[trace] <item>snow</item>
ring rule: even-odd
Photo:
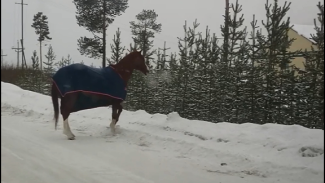
[[[247,123],[243,124],[220,123],[216,124],[197,120],[189,120],[182,118],[176,113],[171,113],[167,115],[157,114],[151,115],[141,110],[133,112],[123,110],[119,123],[117,136],[112,136],[108,128],[110,121],[111,111],[106,108],[99,108],[77,112],[72,114],[69,119],[72,132],[76,135],[76,140],[70,142],[62,132],[62,119],[59,123],[59,130],[54,131],[53,109],[50,97],[21,89],[14,85],[1,82],[1,115],[2,133],[1,154],[2,158],[1,171],[1,183],[29,182],[38,183],[44,182],[51,183],[57,182],[64,183],[78,182],[83,183],[102,183],[106,182],[127,183],[199,183],[272,183],[276,182],[287,183],[315,183],[324,182],[324,131],[317,129],[309,129],[296,125],[288,126],[276,124],[270,124],[260,125]]]
[[[314,42],[311,37],[311,35],[317,34],[316,33],[315,26],[313,25],[305,25],[297,24],[293,24],[293,30],[297,31],[296,32],[304,37],[309,40],[313,42]]]
[[[159,85],[159,81],[164,81],[162,82],[170,83],[171,81],[171,75],[169,71],[165,70],[160,70],[156,72],[159,72],[157,73],[151,73],[149,74],[153,77],[145,77],[145,78],[147,82],[149,87],[154,88],[158,86]]]

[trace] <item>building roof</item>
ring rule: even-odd
[[[309,40],[309,41],[313,42],[315,41],[311,39],[311,35],[314,34],[316,34],[315,26],[313,25],[305,25],[297,24],[293,24],[293,25],[292,29],[302,36]]]

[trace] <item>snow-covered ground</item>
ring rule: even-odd
[[[110,122],[111,110],[103,108],[81,111],[70,116],[70,126],[72,131],[76,136],[76,140],[70,142],[62,132],[62,121],[60,117],[59,130],[54,131],[53,109],[50,97],[21,89],[14,85],[1,82],[1,154],[2,158],[1,169],[1,183],[93,183],[230,183],[319,183],[324,182],[324,130],[308,129],[297,125],[289,126],[273,124],[258,125],[254,124],[239,124],[221,123],[215,124],[201,121],[189,120],[182,118],[176,113],[165,115],[159,114],[151,115],[143,111],[130,112],[124,110],[120,118],[117,136],[112,136],[108,127]]]

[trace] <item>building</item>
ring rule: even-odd
[[[291,46],[288,50],[289,52],[300,51],[298,50],[306,51],[304,50],[311,51],[312,46],[315,50],[316,48],[315,44],[314,46],[314,41],[311,39],[311,35],[316,33],[315,26],[313,25],[305,25],[293,24],[293,27],[289,30],[288,35],[290,39],[294,38],[295,39]],[[305,58],[303,57],[295,57],[290,65],[295,65],[295,67],[300,68],[298,69],[304,70],[304,66]]]

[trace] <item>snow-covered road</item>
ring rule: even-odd
[[[1,82],[1,98],[1,183],[128,183],[292,183],[319,183],[324,182],[324,130],[310,129],[295,125],[289,126],[273,124],[258,125],[254,124],[239,124],[221,123],[215,124],[202,121],[189,120],[179,117],[177,113],[173,113],[166,115],[159,114],[151,115],[142,111],[131,112],[123,111],[116,136],[112,136],[108,128],[110,121],[110,111],[106,108],[101,108],[73,113],[69,119],[71,129],[76,136],[76,140],[70,142],[62,132],[62,120],[60,119],[58,130],[54,131],[53,112],[50,97],[23,90],[13,85]]]
[[[244,179],[237,176],[233,176],[209,172],[200,168],[197,162],[192,162],[185,158],[178,157],[148,149],[144,147],[127,143],[115,143],[117,137],[108,136],[101,138],[97,138],[89,136],[78,136],[78,140],[72,141],[68,141],[64,136],[49,129],[53,124],[42,125],[40,121],[35,118],[22,116],[17,114],[14,117],[10,111],[6,111],[2,107],[2,141],[1,148],[2,162],[1,166],[2,174],[2,182],[7,183],[70,183],[74,182],[83,183],[102,183],[106,182],[123,183],[178,183],[182,182],[187,183],[246,182],[252,182],[251,178],[247,177]]]

